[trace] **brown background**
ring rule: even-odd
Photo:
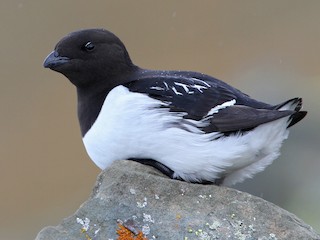
[[[319,101],[320,79],[320,1],[281,0],[205,1],[178,0],[174,1],[60,1],[12,1],[0,2],[0,109],[1,113],[0,122],[0,197],[0,239],[33,239],[43,226],[58,224],[60,220],[74,212],[89,195],[99,170],[88,158],[82,144],[76,114],[76,100],[75,89],[63,76],[43,68],[42,61],[58,40],[67,33],[81,28],[104,27],[116,33],[125,43],[134,62],[143,67],[157,69],[193,70],[213,75],[233,85],[254,97],[275,104],[293,97],[302,96],[309,114],[306,119],[292,129],[290,137],[284,144],[281,157],[261,174],[235,187],[273,202],[294,213],[320,231],[320,178],[319,174],[320,134],[320,105]]]

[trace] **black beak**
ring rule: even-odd
[[[58,52],[54,51],[52,51],[45,59],[43,65],[46,68],[54,69],[59,66],[64,64],[70,61],[71,60],[67,57],[65,57],[59,56]]]

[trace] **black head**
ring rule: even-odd
[[[44,62],[44,67],[48,68],[61,73],[67,77],[71,82],[79,88],[94,86],[96,84],[102,81],[109,81],[132,71],[137,68],[132,62],[124,45],[117,36],[107,30],[101,29],[87,29],[70,33],[59,41],[55,47],[54,51],[48,55]],[[109,82],[110,86],[111,85],[116,83]]]

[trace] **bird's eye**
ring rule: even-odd
[[[95,47],[93,43],[89,41],[89,42],[86,43],[83,47],[84,50],[88,51],[92,51]]]

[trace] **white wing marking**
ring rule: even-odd
[[[194,94],[194,91],[190,90],[190,88],[194,87],[186,84],[185,84],[177,82],[174,82],[175,85],[180,86],[183,88],[186,93],[190,94]]]
[[[223,103],[223,104],[215,106],[215,107],[210,110],[207,114],[207,116],[217,113],[218,113],[218,111],[227,107],[229,107],[235,105],[236,101],[235,99],[228,101]]]
[[[187,87],[191,87],[189,85],[177,82],[174,82],[175,85],[183,87],[184,91],[187,93],[189,93],[189,88]]]
[[[149,88],[152,90],[164,91],[165,89],[162,87],[157,86],[153,86]]]
[[[176,95],[184,95],[182,93],[178,92],[176,88],[175,87],[171,87],[171,88],[174,92]]]
[[[200,85],[194,84],[192,87],[197,89],[199,92],[203,93],[202,89],[208,89],[208,88]]]
[[[166,90],[169,90],[169,87],[167,83],[165,82],[163,82],[166,88]]]
[[[204,85],[208,88],[212,87],[206,82],[202,80],[195,78],[191,78],[192,80],[199,83]]]

